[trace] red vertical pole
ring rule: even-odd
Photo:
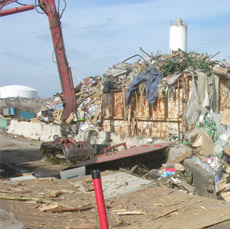
[[[95,195],[97,206],[97,210],[98,212],[101,229],[108,229],[109,227],[108,223],[106,210],[105,206],[103,193],[101,181],[100,172],[99,170],[93,170],[92,172],[92,176],[94,187]]]

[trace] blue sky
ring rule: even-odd
[[[176,18],[180,18],[188,24],[188,40],[187,51],[195,51],[199,53],[203,52],[211,55],[221,51],[216,57],[218,60],[227,59],[230,54],[230,0],[224,0],[219,1],[209,0],[97,0],[67,0],[67,6],[61,19],[66,51],[69,63],[72,70],[73,79],[75,86],[81,79],[91,76],[102,75],[112,66],[135,54],[141,54],[140,47],[149,53],[154,53],[168,54],[169,50],[169,29],[170,23],[174,22]],[[39,97],[49,97],[57,92],[61,92],[60,82],[56,65],[52,59],[53,49],[47,16],[43,14],[39,14],[34,10],[0,18],[0,86],[14,84],[18,84],[31,87],[37,89],[39,93]],[[21,0],[20,2],[33,4],[35,0]],[[60,8],[63,9],[63,1],[60,0],[61,4]],[[19,6],[11,3],[10,7]]]

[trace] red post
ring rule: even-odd
[[[108,223],[106,210],[105,206],[103,193],[101,181],[100,172],[99,170],[93,170],[92,173],[93,182],[94,186],[95,196],[97,205],[97,209],[100,223],[101,229],[108,229],[109,227]]]

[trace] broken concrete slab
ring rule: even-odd
[[[11,120],[10,125],[9,125],[7,133],[9,133],[15,135],[23,136],[27,138],[30,138],[35,140],[39,140],[42,132],[42,125],[38,123],[33,123],[22,121],[20,122],[16,120]]]
[[[86,171],[85,166],[83,166],[79,168],[68,169],[68,168],[63,170],[59,172],[61,179],[62,180],[70,179],[84,176],[86,175]]]
[[[60,130],[60,126],[58,125],[47,125],[43,123],[30,122],[20,121],[20,122],[16,120],[11,120],[10,124],[8,128],[7,133],[15,135],[23,136],[27,138],[30,138],[35,140],[39,140],[43,142],[50,141],[52,141],[54,136],[56,135],[61,136]]]
[[[199,165],[195,163],[192,159],[189,158],[184,160],[183,164],[187,172],[188,171],[193,177],[193,185],[195,188],[198,195],[207,197],[212,198],[216,198],[215,181],[215,177],[210,173]]]
[[[10,178],[10,181],[15,182],[22,181],[26,180],[37,179],[35,176],[31,175],[26,175],[28,176],[24,176],[14,177]]]
[[[147,187],[152,185],[156,185],[153,181],[134,176],[123,172],[118,172],[113,174],[107,175],[102,177],[102,183],[104,195],[104,198],[107,199],[117,196],[118,196],[139,190]]]
[[[12,229],[25,229],[26,227],[10,214],[4,210],[2,209],[0,209],[0,228],[5,229],[3,228]]]

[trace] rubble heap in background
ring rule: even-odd
[[[205,54],[199,54],[194,52],[186,53],[180,51],[167,55],[149,55],[142,50],[146,56],[135,55],[122,62],[111,67],[103,76],[89,77],[82,80],[75,88],[75,92],[77,103],[77,108],[76,113],[72,114],[70,118],[66,120],[67,124],[80,122],[80,129],[85,130],[95,128],[99,131],[102,118],[102,100],[105,93],[127,89],[127,93],[131,96],[131,91],[137,89],[140,85],[146,92],[146,96],[150,104],[155,101],[155,97],[159,97],[171,90],[171,96],[175,96],[175,90],[177,81],[182,77],[192,76],[192,81],[189,98],[186,105],[186,109],[183,112],[183,118],[185,122],[193,128],[186,134],[184,139],[193,149],[193,159],[204,168],[211,172],[215,176],[217,192],[224,198],[230,200],[230,187],[230,149],[230,111],[229,106],[223,113],[217,114],[217,100],[218,82],[219,78],[230,80],[230,62],[224,61],[218,61]],[[62,124],[61,117],[63,109],[61,94],[56,94],[53,101],[44,106],[35,115],[38,121],[49,123]],[[139,56],[140,58],[137,62],[131,62],[133,58]],[[147,94],[154,95],[154,98],[149,99]],[[128,104],[130,98],[126,97]],[[145,86],[141,83],[145,81]]]

